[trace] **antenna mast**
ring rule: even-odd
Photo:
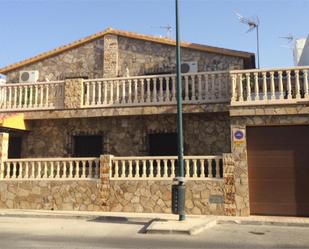
[[[172,39],[172,27],[170,25],[167,25],[163,26],[152,26],[152,28],[158,28],[163,29],[167,32],[166,33],[165,37],[169,39]]]
[[[238,13],[235,13],[241,23],[245,24],[249,26],[249,28],[246,33],[250,32],[255,29],[256,29],[256,31],[257,55],[258,68],[260,68],[260,57],[259,40],[259,19],[260,18],[256,17],[256,20],[247,18]]]

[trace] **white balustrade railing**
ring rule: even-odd
[[[95,179],[99,178],[99,158],[27,158],[25,159],[9,159],[3,162],[1,166],[1,179],[7,179],[12,180],[12,179],[47,180],[72,179]]]
[[[110,180],[171,180],[176,176],[177,164],[177,156],[157,156],[153,157],[112,157],[112,166],[110,172]],[[223,174],[222,156],[185,156],[184,159],[185,177],[188,179],[211,179],[209,178],[221,179]]]
[[[21,83],[12,84],[14,83],[0,85],[0,111],[30,110],[32,109],[36,110],[43,109],[55,109],[63,107],[64,95],[64,81],[56,81],[54,82],[30,83]]]
[[[105,78],[99,79],[85,80],[83,85],[84,89],[84,94],[82,103],[84,107],[107,106],[120,106],[157,105],[176,104],[176,77],[175,73],[170,75],[162,75],[142,76],[118,78]],[[208,103],[229,102],[230,96],[229,75],[228,71],[218,71],[214,72],[206,72],[182,75],[183,99],[183,103],[187,104],[202,103]]]
[[[304,67],[298,67],[258,70],[247,70],[231,71],[232,90],[231,91],[232,96],[231,99],[231,105],[248,105],[271,104],[278,104],[297,103],[306,101],[309,102],[309,89],[308,84],[309,66]]]

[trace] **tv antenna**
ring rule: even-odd
[[[166,33],[165,37],[169,39],[172,39],[172,27],[170,25],[167,25],[163,26],[152,26],[152,28],[158,28],[163,29],[167,32]]]
[[[249,29],[245,32],[248,33],[256,29],[256,33],[257,51],[257,56],[258,68],[260,68],[260,59],[259,42],[259,26],[260,24],[259,19],[258,17],[254,18],[249,18],[245,17],[238,13],[235,13],[235,14],[238,18],[240,22],[249,26]]]
[[[292,43],[295,41],[295,37],[291,34],[286,35],[288,36],[280,36],[279,38],[287,40],[287,45],[281,45],[281,47],[283,47],[287,48],[292,49],[292,47],[291,43]]]

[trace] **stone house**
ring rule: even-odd
[[[5,74],[8,83],[0,87],[1,137],[0,208],[15,208],[149,212],[170,212],[171,200],[170,188],[177,169],[175,59],[175,42],[168,39],[111,29],[107,30],[1,69],[0,73]],[[182,75],[184,123],[186,190],[186,211],[192,214],[247,215],[251,214],[308,215],[308,200],[305,193],[308,186],[301,172],[308,172],[309,161],[306,152],[308,142],[304,133],[308,135],[308,67],[269,69],[254,70],[254,54],[250,53],[184,42],[181,53],[182,63],[190,69]],[[36,72],[36,82],[20,83],[22,72]],[[279,193],[283,187],[286,194],[286,199]]]

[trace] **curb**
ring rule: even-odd
[[[217,224],[228,224],[247,225],[258,225],[277,226],[281,226],[298,227],[309,227],[309,223],[293,222],[275,221],[266,221],[248,220],[219,220],[221,219],[217,220]]]

